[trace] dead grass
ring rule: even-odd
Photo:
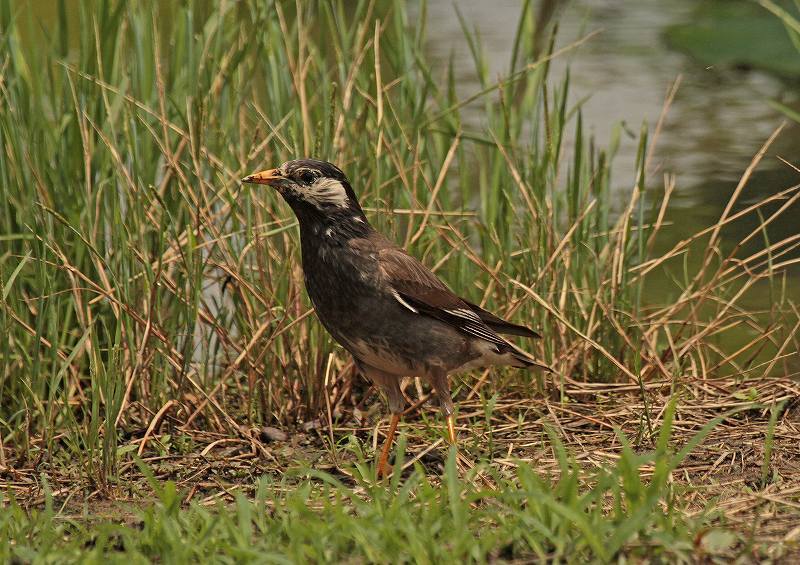
[[[647,452],[654,445],[644,422],[644,412],[649,409],[651,426],[657,431],[669,400],[679,397],[670,445],[677,451],[715,417],[722,419],[672,474],[677,504],[685,515],[711,515],[712,524],[722,525],[753,541],[756,553],[762,556],[772,542],[789,549],[784,558],[800,557],[800,383],[791,378],[763,378],[755,380],[728,377],[680,382],[654,381],[646,384],[647,404],[643,403],[638,385],[567,382],[561,402],[558,388],[551,386],[531,397],[526,386],[508,386],[495,400],[488,425],[485,399],[466,400],[470,382],[462,388],[457,427],[461,444],[457,462],[462,474],[485,464],[510,477],[519,462],[530,462],[539,473],[557,480],[560,470],[558,456],[545,430],[553,429],[571,457],[590,476],[595,469],[614,465],[623,446],[621,433],[632,441],[635,451]],[[275,478],[305,477],[304,467],[330,472],[348,481],[357,458],[345,445],[354,437],[368,452],[381,440],[379,418],[344,402],[332,407],[335,415],[329,428],[325,417],[285,430],[286,438],[272,441],[256,427],[237,434],[213,433],[201,426],[185,426],[187,412],[173,405],[157,415],[130,423],[120,443],[120,453],[139,452],[159,482],[174,481],[186,503],[193,501],[207,506],[234,502],[238,492],[251,496],[259,477],[266,474]],[[50,457],[33,438],[31,451],[41,453],[35,461],[10,459],[0,471],[10,493],[25,507],[40,507],[44,502],[43,479],[66,517],[89,504],[98,518],[131,519],[130,509],[149,503],[154,496],[139,466],[130,458],[118,468],[118,481],[99,488],[69,462]],[[437,407],[426,404],[407,416],[400,428],[408,440],[404,469],[419,464],[432,478],[441,474],[445,447]],[[474,479],[482,487],[493,488],[492,480],[479,472]],[[374,392],[366,389],[352,393],[368,403]],[[775,406],[782,406],[770,434],[770,412]],[[772,454],[765,467],[765,447],[770,443]],[[653,469],[643,465],[638,472],[645,478]],[[331,450],[330,437],[337,443]]]

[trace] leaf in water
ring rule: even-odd
[[[725,0],[716,0],[698,5],[691,22],[668,27],[666,38],[670,46],[689,55],[704,65],[728,67],[755,68],[775,74],[786,79],[797,80],[800,76],[800,55],[791,40],[781,19],[760,6],[749,2]]]

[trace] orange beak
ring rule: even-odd
[[[246,176],[240,181],[244,183],[261,184],[275,186],[279,181],[285,179],[279,172],[277,168],[273,168]]]

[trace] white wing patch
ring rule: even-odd
[[[400,295],[396,290],[392,289],[391,293],[398,302],[403,306],[412,312],[418,315],[419,311],[416,308],[403,299]]]

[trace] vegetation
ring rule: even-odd
[[[782,187],[762,202],[743,199],[747,181],[779,130],[747,168],[717,223],[660,250],[674,181],[647,191],[658,130],[642,129],[636,179],[612,179],[613,138],[605,149],[585,132],[580,107],[568,105],[569,77],[551,77],[548,63],[579,45],[553,49],[553,26],[535,21],[531,2],[524,3],[506,78],[492,81],[469,23],[463,22],[482,89],[459,99],[451,66],[438,71],[425,53],[424,16],[412,22],[403,2],[153,4],[97,0],[72,13],[60,1],[55,23],[44,30],[26,2],[0,3],[0,327],[7,338],[0,343],[0,475],[3,481],[0,558],[25,562],[110,556],[178,562],[216,555],[220,561],[509,559],[610,560],[623,555],[687,560],[704,556],[781,557],[798,551],[798,502],[797,357],[800,320],[787,270],[796,265],[800,234],[773,242],[769,226],[781,215],[796,213],[800,186]],[[556,368],[555,375],[487,371],[458,378],[460,452],[443,456],[441,423],[420,387],[405,390],[417,402],[402,425],[408,452],[387,485],[375,482],[373,456],[382,406],[316,322],[304,294],[294,217],[274,193],[240,185],[243,175],[299,155],[336,161],[348,174],[374,222],[476,302],[543,331],[532,350]],[[770,308],[754,312],[747,299],[769,293]],[[667,293],[647,292],[666,272],[671,284]],[[741,225],[754,225],[733,242],[724,236]],[[264,426],[291,431],[288,439]]]

